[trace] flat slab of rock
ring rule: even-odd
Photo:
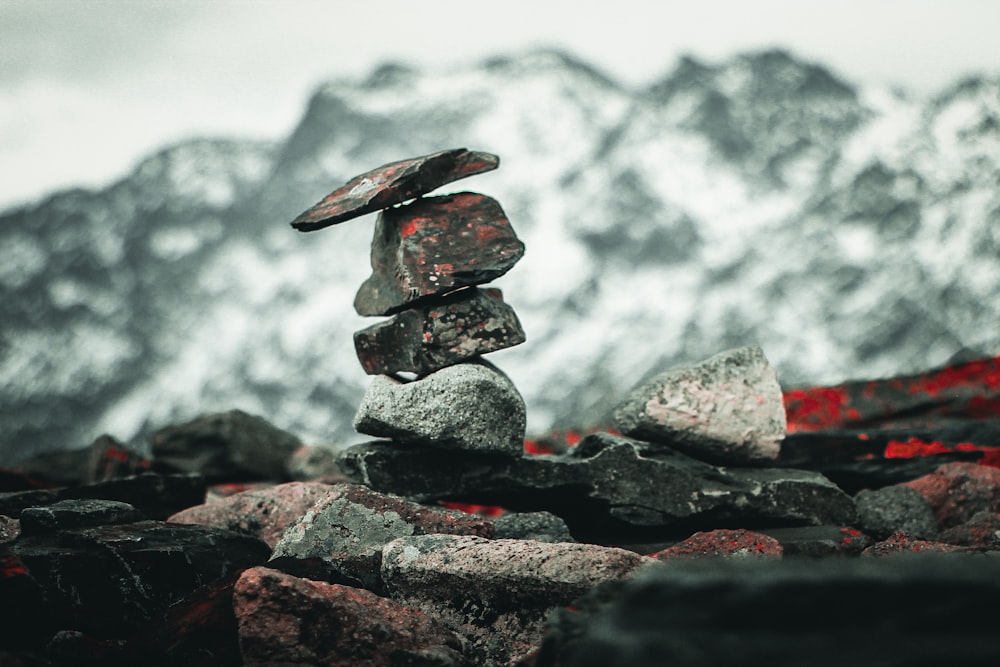
[[[336,487],[322,483],[291,482],[259,490],[250,490],[207,503],[191,507],[174,514],[166,520],[171,523],[206,525],[234,531],[256,537],[273,549],[289,526],[295,523],[318,501],[335,491]]]
[[[608,544],[623,534],[707,530],[738,522],[750,529],[758,525],[852,525],[857,521],[853,499],[820,474],[802,470],[769,468],[720,468],[676,452],[621,436],[600,433],[589,435],[566,455],[508,457],[385,442],[366,443],[346,449],[338,461],[345,474],[376,489],[422,500],[444,499],[499,506],[518,511],[551,511],[564,519],[577,540]]]
[[[517,456],[522,455],[526,423],[526,411],[523,398],[507,376],[487,362],[458,364],[444,368],[417,380],[405,382],[383,375],[374,377],[363,397],[354,420],[354,427],[358,432],[373,436],[391,438],[400,442],[424,444],[442,448],[504,453]]]
[[[776,538],[760,533],[743,529],[718,529],[712,531],[698,532],[675,545],[651,554],[650,557],[662,561],[673,560],[678,558],[711,557],[746,559],[769,558],[782,558],[784,548]]]
[[[20,520],[21,532],[25,535],[33,535],[62,529],[81,528],[92,526],[132,523],[146,519],[143,513],[130,504],[118,501],[94,499],[73,499],[58,502],[50,505],[25,508],[21,513]]]
[[[364,316],[388,315],[419,299],[446,293],[462,287],[483,284],[501,276],[511,269],[523,256],[525,246],[517,237],[497,200],[480,194],[463,192],[451,195],[423,198],[407,205],[384,211],[377,217],[371,251],[372,275],[362,284],[355,298],[355,311]]]
[[[463,665],[460,654],[461,640],[425,614],[376,595],[367,590],[303,579],[264,566],[245,570],[237,583],[234,592],[234,606],[239,626],[239,639],[244,665],[251,667],[282,665],[323,665],[331,667],[354,667],[358,665]]]
[[[364,486],[353,484],[340,484],[309,508],[284,534],[273,550],[271,565],[280,569],[306,572],[323,578],[355,580],[372,590],[380,591],[383,583],[378,579],[383,547],[394,539],[407,536],[440,533],[477,536],[488,538],[493,536],[493,525],[480,517],[438,507],[421,505],[393,495],[378,493]],[[315,566],[291,561],[321,561],[327,568]],[[334,576],[324,576],[324,571]]]
[[[383,209],[430,192],[442,185],[464,178],[496,169],[500,165],[498,156],[488,153],[458,148],[386,164],[352,179],[292,221],[291,226],[300,231],[313,231]]]
[[[632,391],[614,411],[613,419],[616,427],[626,435],[678,449],[694,457],[721,465],[742,465],[773,461],[779,455],[781,443],[786,434],[785,412],[782,393],[776,374],[759,346],[749,346],[723,352],[695,365],[667,370]]]
[[[197,472],[211,480],[238,481],[242,479],[261,478],[285,481],[286,464],[291,455],[303,444],[298,437],[273,425],[263,418],[240,410],[203,415],[191,421],[158,430],[152,437],[155,466],[159,469],[184,472]]]
[[[407,372],[423,375],[486,353],[515,346],[525,341],[524,331],[513,309],[504,302],[499,289],[466,288],[433,302],[399,312],[387,320],[354,333],[354,341],[357,355],[366,373],[388,375]]]

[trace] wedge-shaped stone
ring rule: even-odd
[[[778,457],[786,429],[782,392],[775,372],[759,346],[749,346],[723,352],[700,363],[663,372],[633,390],[615,410],[613,417],[616,427],[623,433],[639,439],[671,447],[703,460],[722,465],[741,465],[772,461]]]
[[[522,454],[526,422],[526,412],[523,398],[507,376],[487,362],[451,365],[418,380],[405,382],[383,375],[375,376],[363,397],[354,421],[354,427],[358,432],[378,437],[388,437],[402,442],[423,444],[439,447],[503,453],[518,456]]]
[[[291,226],[300,231],[313,231],[383,209],[427,193],[445,184],[467,177],[497,169],[500,159],[494,154],[458,148],[386,164],[352,179],[293,220]]]
[[[592,433],[566,455],[507,457],[464,451],[439,451],[434,448],[383,442],[356,445],[343,451],[338,462],[345,474],[381,491],[426,500],[444,498],[464,502],[495,505],[518,511],[550,511],[564,518],[576,540],[612,545],[621,535],[649,537],[652,532],[704,530],[737,524],[745,527],[787,525],[853,525],[857,518],[853,499],[819,473],[790,469],[717,467],[675,451],[621,436]]]
[[[391,374],[407,372],[423,375],[479,355],[514,346],[525,341],[524,331],[513,309],[503,301],[501,291],[494,289],[466,288],[425,306],[402,311],[387,320],[354,334],[355,349],[362,366],[367,374]]]
[[[518,239],[498,202],[481,194],[463,192],[453,195],[423,198],[408,205],[382,211],[376,222],[371,251],[372,275],[362,285],[355,298],[355,309],[361,315],[369,316],[390,314],[421,298],[444,294],[461,287],[486,283],[505,274],[524,254],[524,244]]]

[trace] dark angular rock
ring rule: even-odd
[[[0,493],[0,513],[17,518],[25,508],[46,506],[67,499],[95,499],[119,501],[130,504],[151,519],[163,519],[183,509],[204,502],[206,491],[205,479],[200,475],[191,473],[164,475],[153,473],[145,473],[133,477],[110,480],[95,484],[31,491]]]
[[[466,288],[448,295],[437,301],[399,312],[387,320],[355,333],[354,340],[357,355],[366,374],[392,374],[407,372],[423,375],[479,355],[515,346],[525,341],[525,334],[513,309],[503,301],[501,290]]]
[[[806,526],[762,529],[761,532],[777,539],[782,546],[784,555],[790,556],[816,558],[837,557],[856,557],[866,548],[874,544],[874,540],[859,530],[849,526],[827,526]]]
[[[106,434],[97,438],[89,449],[85,482],[94,483],[137,475],[151,470],[152,461],[144,455],[129,448],[112,436]]]
[[[941,531],[936,539],[941,542],[989,550],[1000,550],[1000,514],[990,511],[982,511],[972,516],[967,522]]]
[[[899,485],[892,485],[873,490],[863,490],[854,496],[858,512],[858,527],[877,540],[883,540],[896,533],[904,533],[915,539],[933,539],[938,531],[934,513],[928,501],[918,492],[910,487]]]
[[[73,499],[61,501],[47,506],[25,508],[20,515],[21,530],[23,535],[32,535],[60,530],[105,525],[132,523],[147,519],[140,511],[130,504],[118,501],[94,499]]]
[[[692,366],[677,368],[661,373],[632,391],[615,410],[613,417],[616,427],[626,435],[678,449],[696,458],[722,465],[730,464],[741,465],[772,461],[778,457],[781,442],[785,435],[785,416],[782,393],[776,374],[759,346],[749,346],[724,352]]]
[[[718,529],[712,531],[698,532],[677,544],[649,555],[652,558],[662,561],[673,560],[679,558],[706,557],[717,557],[747,559],[770,558],[782,558],[784,548],[776,538],[764,534],[742,529]]]
[[[261,540],[273,549],[289,526],[297,522],[318,501],[334,492],[337,487],[321,483],[290,482],[265,489],[253,490],[235,494],[226,498],[188,508],[170,516],[167,521],[171,523],[208,525],[249,535]]]
[[[382,442],[357,445],[344,451],[339,462],[344,473],[378,490],[426,500],[444,499],[501,506],[515,511],[550,511],[564,518],[576,540],[607,544],[639,531],[660,533],[712,529],[738,523],[745,527],[814,524],[851,525],[857,520],[853,500],[821,475],[807,471],[766,468],[719,468],[668,449],[611,434],[591,434],[566,455],[545,457],[525,456],[514,458]]]
[[[981,511],[1000,512],[1000,468],[970,463],[957,462],[942,465],[933,473],[905,483],[905,485],[919,492],[931,505],[939,528],[949,528],[965,522]]]
[[[76,630],[97,638],[128,638],[148,623],[161,618],[166,609],[198,588],[266,560],[270,551],[264,543],[243,535],[204,526],[187,526],[146,521],[127,524],[82,528],[22,537],[18,541],[0,546],[0,600],[0,645],[29,645],[62,630]]]
[[[481,360],[477,363],[465,363],[449,366],[417,380],[406,382],[384,375],[375,376],[363,397],[354,421],[354,427],[359,432],[378,437],[392,438],[400,442],[425,444],[443,448],[498,452],[518,456],[522,455],[526,421],[526,411],[523,398],[506,375],[487,362]]]
[[[493,519],[494,530],[496,539],[519,539],[546,542],[573,542],[574,540],[564,520],[549,512],[540,511],[538,512],[507,512]]]
[[[359,315],[388,315],[424,297],[441,295],[459,288],[488,282],[505,274],[523,257],[524,245],[516,236],[499,203],[481,194],[464,192],[446,196],[425,198],[408,205],[383,211],[376,222],[371,252],[372,275],[360,287],[353,304]]]
[[[162,470],[200,473],[210,480],[235,481],[246,479],[261,478],[285,481],[285,466],[288,459],[302,443],[298,437],[274,426],[261,417],[238,410],[201,416],[189,422],[160,429],[152,436],[155,467]]]
[[[383,209],[427,193],[445,184],[464,178],[496,169],[499,165],[499,158],[492,154],[458,148],[387,164],[352,179],[296,218],[290,225],[300,231],[312,231],[343,222],[368,213]]]
[[[1000,560],[956,554],[935,554],[883,559],[831,559],[818,568],[814,559],[696,560],[675,561],[645,570],[629,580],[602,585],[567,609],[556,610],[534,667],[660,667],[667,664],[691,667],[743,666],[796,667],[806,664],[816,667],[955,664],[984,666],[994,664],[1000,655],[996,634],[1000,611],[994,600],[1000,593]],[[978,609],[972,614],[955,611]]]
[[[308,482],[320,482],[328,484],[332,484],[349,481],[340,470],[336,462],[338,451],[332,447],[312,445],[304,445],[293,453],[286,465],[287,474],[293,481]]]
[[[365,587],[378,592],[382,589],[379,573],[383,547],[394,539],[406,536],[441,533],[493,537],[493,525],[480,517],[438,507],[417,504],[396,496],[381,494],[361,485],[342,484],[317,502],[293,525],[288,528],[273,550],[271,565],[280,569],[302,567],[288,560],[318,560],[339,579],[346,577],[363,583]],[[322,568],[313,566],[310,572],[321,574]]]
[[[427,615],[361,589],[298,578],[269,568],[259,567],[244,571],[235,588],[234,605],[239,625],[239,641],[245,667],[269,667],[279,665],[323,665],[327,667],[355,667],[359,665],[426,665],[430,667],[446,667],[466,664],[461,658],[459,638]]]

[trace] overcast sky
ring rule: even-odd
[[[33,201],[54,189],[76,185],[102,186],[127,174],[141,157],[161,146],[191,135],[281,138],[295,125],[314,86],[328,78],[361,76],[390,58],[437,69],[534,46],[561,46],[627,84],[640,87],[667,73],[682,53],[714,62],[741,51],[782,45],[805,59],[828,65],[841,75],[858,83],[895,85],[925,95],[965,74],[985,71],[1000,72],[1000,0],[609,0],[605,2],[548,0],[335,0],[324,2],[301,0],[0,0],[0,209]]]

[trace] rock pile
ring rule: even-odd
[[[361,285],[354,302],[355,311],[364,316],[389,316],[384,320],[354,334],[355,349],[365,373],[376,375],[362,402],[353,426],[360,432],[401,442],[521,454],[524,439],[525,411],[523,399],[505,374],[481,359],[481,355],[520,344],[526,339],[518,318],[497,289],[477,287],[507,273],[525,253],[498,201],[472,192],[430,197],[421,196],[444,184],[497,168],[500,160],[494,155],[460,148],[388,164],[354,178],[295,219],[291,226],[302,231],[316,230],[378,210],[371,251],[372,275]]]

